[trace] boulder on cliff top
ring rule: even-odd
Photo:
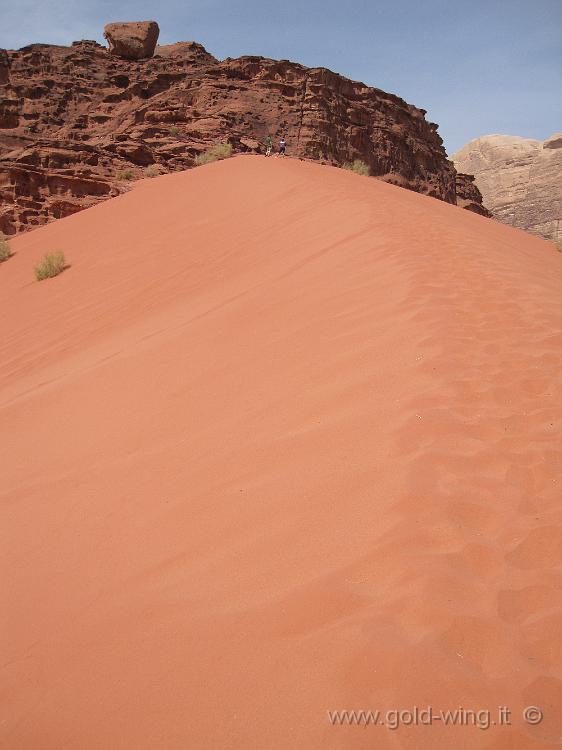
[[[159,34],[159,26],[154,20],[144,22],[124,22],[107,24],[104,29],[104,36],[108,42],[110,54],[130,60],[136,60],[153,57]]]

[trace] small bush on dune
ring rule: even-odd
[[[4,262],[10,258],[12,254],[9,246],[4,237],[0,235],[0,262]]]
[[[145,176],[149,178],[153,178],[159,176],[161,173],[159,166],[156,164],[152,164],[145,169]]]
[[[360,175],[366,176],[370,176],[370,170],[367,164],[361,160],[357,159],[352,162],[344,163],[344,168],[353,172]]]
[[[125,170],[121,171],[120,171],[117,176],[119,180],[125,180],[129,181],[133,179],[134,178],[134,174],[132,170],[128,169]]]
[[[224,143],[215,146],[212,148],[198,155],[195,160],[195,164],[199,166],[230,157],[232,154],[232,146],[228,143]]]
[[[53,253],[47,253],[35,267],[35,276],[38,281],[53,277],[59,274],[64,270],[65,264],[65,257],[63,251],[58,251]]]
[[[222,143],[212,149],[213,156],[214,154],[217,159],[224,159],[230,157],[232,154],[232,147],[230,143]]]

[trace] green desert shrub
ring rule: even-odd
[[[8,244],[2,235],[0,235],[0,262],[3,262],[9,259],[12,253]]]
[[[145,176],[149,178],[153,178],[159,176],[161,172],[159,166],[155,164],[152,164],[145,169]]]
[[[132,170],[130,169],[126,169],[121,171],[120,171],[117,176],[119,180],[124,180],[129,181],[133,179],[134,178],[134,174]]]
[[[175,137],[179,135],[180,134],[180,130],[179,127],[175,126],[173,126],[169,129],[169,133],[170,135]]]
[[[65,257],[63,251],[58,251],[45,254],[39,263],[35,267],[35,276],[38,281],[53,277],[59,274],[64,270],[65,264]]]
[[[206,151],[198,155],[195,160],[195,164],[199,166],[230,157],[232,154],[232,146],[228,143],[223,143],[217,145]]]
[[[365,176],[370,176],[370,169],[366,163],[359,159],[355,159],[353,162],[349,162],[344,164],[344,168],[354,172],[354,173]]]

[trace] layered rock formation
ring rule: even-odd
[[[562,134],[556,134],[543,142],[516,136],[492,135],[474,139],[453,155],[454,164],[459,169],[475,176],[475,182],[483,197],[484,203],[496,218],[505,223],[559,243],[562,242]]]
[[[451,203],[457,202],[456,172],[448,161],[436,125],[425,120],[425,112],[393,95],[347,79],[323,68],[308,68],[292,62],[250,57],[218,61],[196,42],[156,47],[155,56],[135,61],[117,55],[132,56],[135,46],[130,39],[147,42],[151,29],[115,29],[113,24],[105,31],[115,54],[93,41],[74,42],[72,47],[34,45],[0,54],[0,231],[11,234],[78,210],[126,189],[128,183],[119,176],[141,177],[147,165],[156,164],[169,171],[192,167],[198,154],[219,142],[229,141],[235,152],[259,151],[267,135],[287,137],[289,155],[339,165],[357,158],[366,162],[374,176]],[[473,210],[479,210],[478,198],[460,202]]]

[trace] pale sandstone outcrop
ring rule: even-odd
[[[516,136],[498,135],[489,135],[472,140],[453,155],[452,159],[458,170],[475,176],[475,182],[483,197],[484,204],[499,221],[557,242],[562,242],[562,134],[556,134],[543,142]]]

